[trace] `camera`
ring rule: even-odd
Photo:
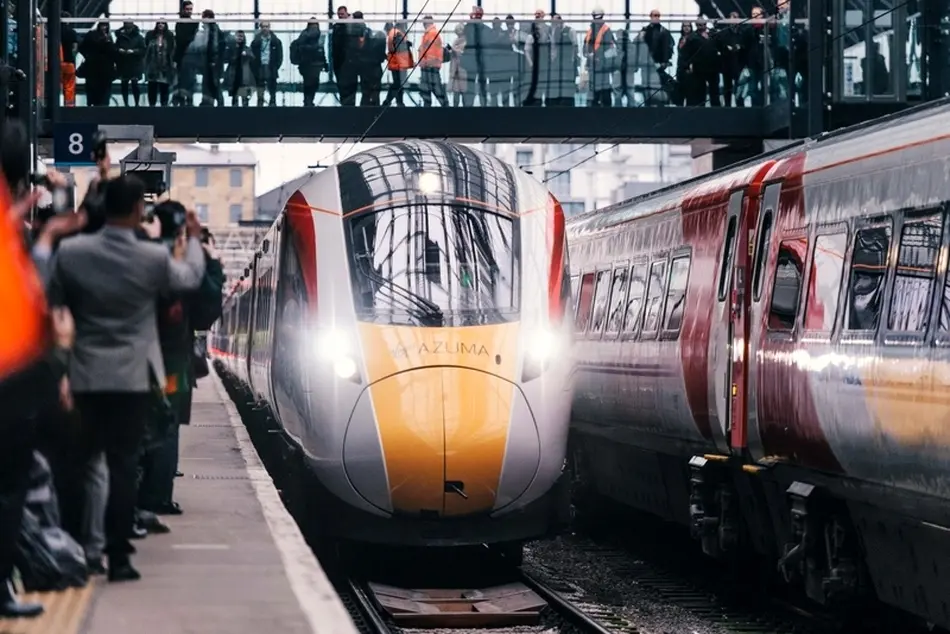
[[[75,191],[75,187],[71,185],[67,185],[58,187],[53,185],[46,174],[32,174],[30,180],[33,185],[45,187],[50,193],[51,197],[50,207],[53,214],[60,214],[72,212],[76,210]]]

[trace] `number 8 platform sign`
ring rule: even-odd
[[[95,159],[93,155],[98,126],[94,124],[83,124],[63,123],[54,125],[53,136],[54,143],[53,154],[54,161],[57,166],[90,166],[95,165]]]

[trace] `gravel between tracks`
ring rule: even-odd
[[[684,608],[658,596],[655,590],[641,585],[638,580],[621,571],[616,559],[597,552],[595,542],[582,537],[567,535],[548,541],[533,542],[525,548],[525,565],[531,571],[552,582],[570,583],[582,590],[587,601],[609,607],[623,617],[644,634],[728,634],[730,630],[697,617]],[[636,560],[636,554],[630,554],[631,559]]]

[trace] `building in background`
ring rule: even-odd
[[[561,203],[566,215],[571,216],[611,205],[693,176],[691,146],[679,145],[567,144],[497,144],[487,143],[479,146],[485,151],[528,172],[546,184]]]
[[[204,146],[185,144],[156,144],[156,148],[162,151],[177,153],[177,159],[172,168],[170,196],[198,214],[200,221],[214,232],[254,219],[254,201],[257,158],[250,149],[223,150],[217,145]],[[118,162],[135,148],[134,144],[112,143],[109,151],[113,162],[113,173],[118,174],[120,167]],[[94,168],[73,168],[78,192],[84,192],[95,173]]]

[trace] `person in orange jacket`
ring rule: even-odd
[[[432,104],[433,93],[443,108],[449,105],[444,84],[440,75],[445,53],[440,31],[435,25],[431,15],[426,15],[423,20],[425,31],[419,49],[419,65],[421,74],[419,87],[423,104],[428,107]]]
[[[403,98],[404,90],[404,85],[408,77],[408,73],[414,65],[411,47],[411,43],[407,37],[407,27],[405,22],[398,22],[387,31],[387,67],[391,73],[392,81],[383,105],[389,106],[395,98],[397,106],[404,106]]]

